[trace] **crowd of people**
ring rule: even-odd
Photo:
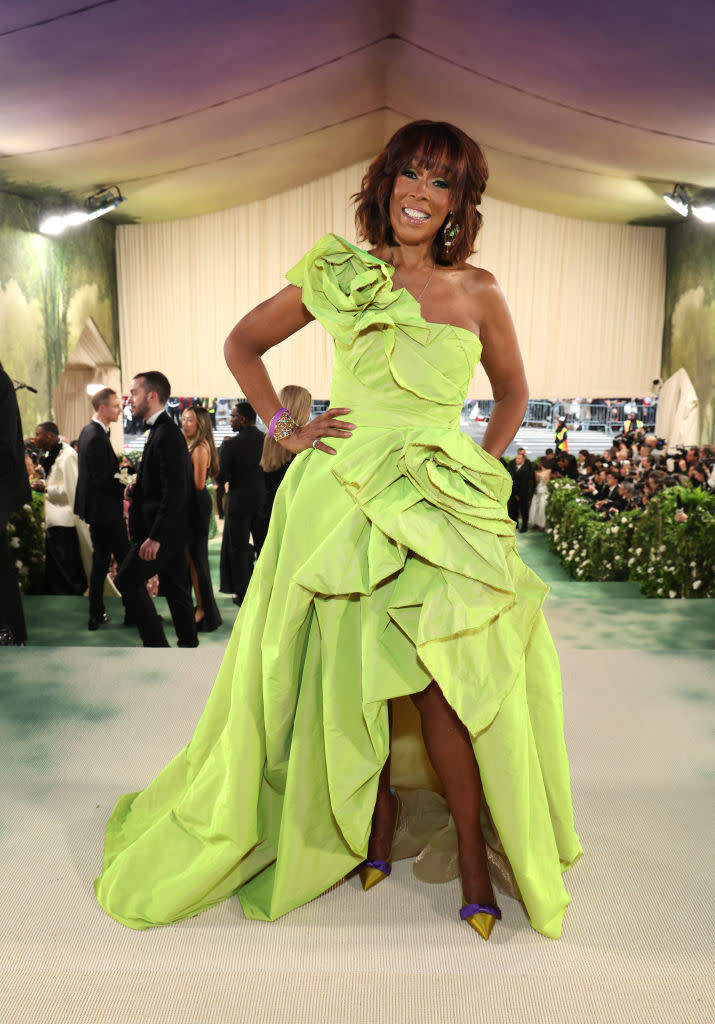
[[[544,530],[548,480],[566,477],[578,483],[584,496],[606,519],[623,510],[645,508],[653,496],[669,486],[684,484],[710,491],[715,490],[715,446],[709,445],[683,447],[674,452],[666,452],[663,440],[640,429],[633,430],[616,438],[613,444],[598,456],[582,448],[576,457],[557,445],[564,442],[563,430],[557,428],[555,449],[550,447],[541,458],[531,463],[524,448],[519,449],[515,457],[507,466],[513,480],[512,494],[508,506],[509,514],[522,532],[528,529]]]
[[[268,529],[273,498],[293,456],[256,427],[256,414],[247,402],[239,402],[230,413],[233,433],[217,451],[213,430],[216,402],[211,408],[196,402],[182,404],[180,425],[170,402],[168,379],[157,371],[135,377],[128,400],[133,416],[149,434],[138,468],[114,452],[109,429],[123,414],[123,400],[112,388],[103,388],[92,396],[94,415],[76,441],[66,442],[54,421],[38,423],[33,437],[24,439],[24,458],[29,488],[45,495],[45,561],[44,590],[46,594],[78,596],[89,592],[88,630],[95,631],[109,621],[104,599],[109,573],[124,605],[124,625],[137,627],[145,646],[168,646],[163,626],[147,591],[147,581],[158,576],[160,590],[167,600],[180,647],[197,646],[197,633],[215,631],[222,623],[210,573],[208,544],[215,492],[217,515],[225,520],[221,551],[220,590],[232,595],[235,604],[241,604]],[[304,423],[310,418],[312,397],[305,389],[292,385],[281,392]],[[24,625],[13,634],[16,642],[25,642]]]

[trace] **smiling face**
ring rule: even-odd
[[[411,161],[395,176],[390,201],[390,222],[397,242],[412,245],[432,241],[442,226],[450,211],[452,198],[449,181],[443,168],[431,171],[419,165],[419,157]]]
[[[191,408],[188,408],[183,411],[182,418],[182,430],[186,438],[193,438],[197,431],[197,422],[195,414]]]

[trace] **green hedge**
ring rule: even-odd
[[[679,486],[666,489],[651,499],[646,509],[625,511],[606,519],[583,497],[577,484],[569,479],[550,481],[546,515],[549,546],[559,556],[566,571],[575,579],[613,581],[633,580],[639,583],[643,593],[650,597],[715,597],[715,496],[690,487]],[[689,516],[686,522],[677,523],[674,516],[679,507]]]
[[[32,492],[31,504],[26,504],[16,511],[10,520],[6,528],[9,545],[18,573],[20,589],[24,594],[43,593],[44,573],[44,551],[45,547],[44,528],[44,494]]]

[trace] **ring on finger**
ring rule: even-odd
[[[315,450],[317,446],[320,442],[320,438],[316,438],[312,443],[313,450],[314,448]]]

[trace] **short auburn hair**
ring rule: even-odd
[[[431,171],[439,170],[449,183],[452,199],[452,223],[460,228],[447,248],[441,226],[433,244],[433,257],[438,264],[450,265],[465,261],[474,251],[474,244],[482,223],[482,216],[478,209],[488,178],[487,161],[478,144],[458,128],[448,123],[423,120],[409,123],[398,130],[370,165],[362,180],[361,191],[352,197],[356,204],[355,219],[359,236],[374,246],[396,244],[389,216],[389,206],[395,177],[410,164]]]

